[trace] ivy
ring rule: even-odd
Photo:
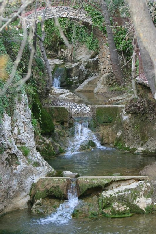
[[[72,44],[73,42],[76,43],[78,42],[84,44],[88,47],[88,49],[95,51],[98,49],[98,40],[94,37],[93,33],[93,29],[90,33],[90,30],[84,25],[80,23],[67,18],[59,18],[59,22],[62,29],[69,42]],[[57,27],[56,27],[53,19],[49,19],[45,21],[45,31],[46,35],[44,43],[45,43],[45,47],[49,50],[51,50],[52,47],[53,49],[53,51],[57,53],[58,48],[61,47],[65,47],[64,43],[59,34],[59,31]],[[41,29],[39,24],[38,27],[38,34],[41,35]],[[73,36],[73,30],[75,30],[75,35],[73,39]]]
[[[127,29],[121,26],[118,27],[113,29],[114,37],[115,44],[117,49],[120,54],[123,53],[127,58],[131,57],[133,48],[132,43],[132,37],[131,39],[128,35]]]
[[[93,26],[97,26],[100,30],[101,31],[105,34],[106,34],[106,28],[104,24],[104,18],[101,12],[99,11],[94,7],[88,4],[87,3],[84,7],[85,10],[92,19],[93,25]]]

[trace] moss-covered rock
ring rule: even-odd
[[[65,199],[67,198],[67,194],[69,183],[70,185],[70,180],[69,178],[65,178],[61,177],[60,178],[56,177],[46,177],[44,178],[40,178],[38,182],[34,184],[33,185],[31,189],[30,195],[31,199],[32,202],[36,201],[40,199],[43,199],[49,197],[54,198]]]
[[[103,191],[100,198],[99,199],[99,204],[101,211],[102,214],[108,217],[120,217],[129,216],[132,214],[141,214],[146,212],[146,208],[152,205],[152,203],[151,194],[149,197],[149,193],[151,193],[151,188],[150,184],[146,181],[135,181],[131,180],[133,181],[129,181],[129,183],[121,185],[120,186],[116,184],[114,188],[110,190],[110,189],[106,191]]]
[[[36,93],[33,98],[32,109],[33,116],[39,121],[41,129],[41,133],[45,135],[49,135],[53,133],[51,132],[54,132],[54,125],[52,116],[53,114],[52,110],[49,111],[45,108],[43,108],[41,102],[39,98],[39,95]]]
[[[55,121],[56,122],[61,124],[64,125],[64,123],[68,123],[69,121],[69,114],[68,110],[64,107],[54,107],[53,110],[53,117]]]
[[[113,106],[109,107],[111,106],[107,106],[103,107],[97,107],[96,110],[96,118],[95,116],[97,124],[109,124],[115,122],[116,118],[119,117],[120,110],[117,105],[116,107]]]

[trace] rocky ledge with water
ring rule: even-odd
[[[153,212],[155,208],[155,205],[152,199],[153,190],[147,176],[86,176],[84,177],[78,177],[77,179],[73,179],[69,177],[57,177],[41,178],[37,183],[33,185],[31,192],[32,211],[36,213],[44,213],[49,214],[55,211],[51,216],[47,216],[44,220],[44,222],[48,221],[52,217],[56,216],[58,217],[63,216],[63,213],[69,212],[68,208],[72,205],[72,209],[69,214],[74,217],[79,218],[86,217],[95,218],[102,215],[108,217],[122,217],[131,216],[134,214],[141,214],[151,212]],[[68,199],[68,204],[66,208],[64,206],[63,199]],[[77,199],[73,205],[73,198]],[[62,205],[64,208],[61,214],[61,209]],[[61,199],[59,204],[58,199]]]

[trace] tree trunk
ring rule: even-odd
[[[104,17],[105,21],[106,28],[108,40],[109,49],[110,53],[110,57],[112,65],[113,72],[118,83],[121,84],[123,83],[123,77],[119,62],[118,55],[115,45],[115,44],[111,27],[111,25],[109,13],[108,11],[106,2],[103,0],[102,1],[102,13]]]
[[[132,87],[134,94],[134,95],[137,99],[137,93],[136,84],[135,80],[136,82],[136,64],[135,66],[136,62],[136,52],[135,37],[133,40],[133,48],[132,63]]]
[[[126,0],[128,3],[130,10],[131,15],[135,29],[136,33],[137,39],[139,46],[142,60],[144,72],[148,81],[150,87],[152,91],[154,97],[156,100],[156,29],[151,19],[147,6],[146,0]]]
[[[44,45],[44,43],[43,43],[45,38],[44,23],[43,19],[41,22],[42,37],[40,41],[39,40],[41,52],[44,60],[45,64],[49,79],[49,87],[47,88],[51,88],[52,86],[52,73],[50,65],[47,57],[46,52]]]

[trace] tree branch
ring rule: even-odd
[[[15,74],[17,70],[18,65],[21,59],[23,52],[24,49],[26,44],[27,38],[27,31],[25,19],[23,17],[22,22],[23,34],[23,38],[18,54],[13,66],[12,71],[9,78],[5,84],[1,92],[0,91],[0,96],[4,95],[6,91],[12,82],[15,76]]]
[[[21,14],[29,4],[33,2],[33,0],[28,0],[28,2],[27,2],[21,6],[17,13],[14,14],[12,18],[11,18],[0,28],[0,32],[2,32],[5,27],[7,26]]]

